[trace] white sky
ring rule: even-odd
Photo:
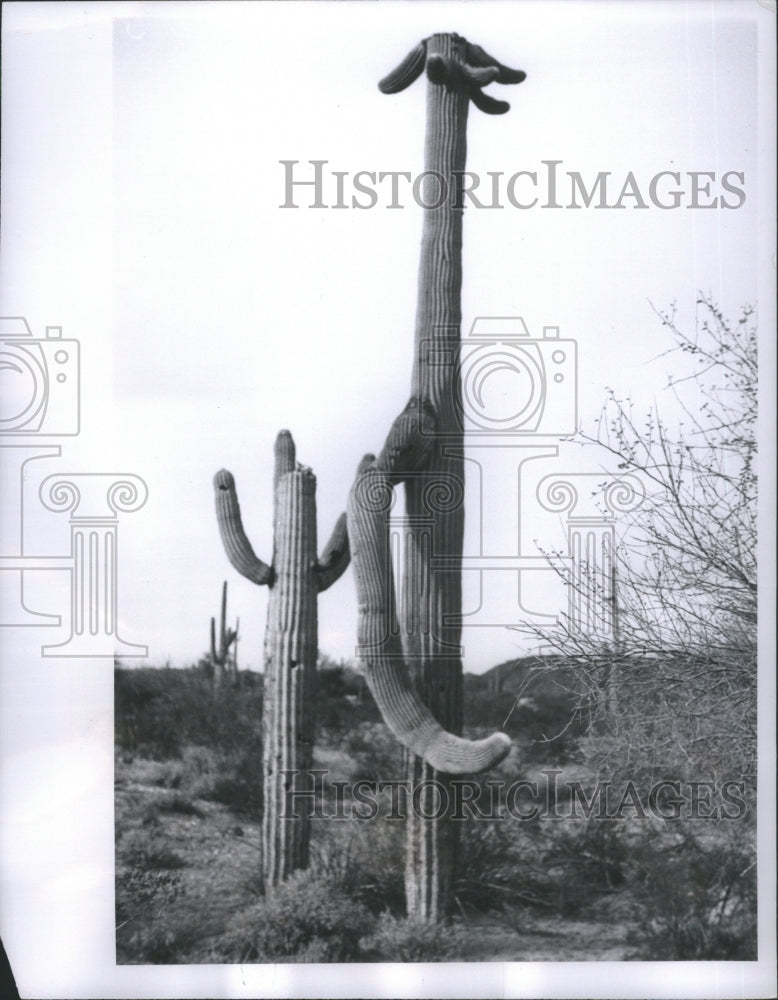
[[[64,29],[26,32],[25,24],[56,23],[57,12],[10,8],[4,64],[3,311],[27,316],[37,336],[49,322],[82,341],[83,430],[64,452],[72,467],[136,472],[147,481],[151,497],[143,511],[122,519],[119,573],[120,609],[125,638],[149,644],[151,662],[190,663],[206,650],[209,617],[217,612],[222,579],[230,580],[229,618],[241,617],[241,665],[260,666],[266,592],[238,577],[222,552],[213,512],[211,477],[223,465],[235,473],[247,530],[259,554],[269,559],[272,443],[281,426],[292,429],[302,461],[318,476],[319,533],[322,545],[344,503],[357,460],[377,449],[408,393],[422,211],[405,195],[403,210],[387,210],[385,195],[372,211],[279,208],[285,197],[282,159],[327,159],[327,170],[422,170],[424,82],[388,98],[375,85],[421,36],[453,28],[529,75],[521,86],[488,88],[513,106],[503,118],[470,111],[468,168],[474,172],[544,170],[541,160],[555,159],[591,184],[598,170],[612,171],[612,201],[630,170],[646,196],[650,177],[663,170],[716,172],[744,172],[746,203],[738,210],[690,210],[688,190],[678,210],[467,210],[465,223],[463,329],[478,315],[522,315],[534,337],[548,324],[579,342],[580,418],[591,426],[609,383],[646,406],[664,385],[667,363],[648,364],[669,343],[650,307],[678,303],[681,321],[691,326],[696,290],[705,289],[729,311],[757,298],[756,28],[743,4],[489,5],[116,5],[112,52],[95,55],[74,8]],[[320,646],[333,656],[353,655],[356,620],[351,571],[320,600]],[[466,669],[482,670],[522,650],[517,634],[498,629],[465,629]],[[532,540],[563,545],[560,523],[537,521],[525,501],[526,554],[535,554]],[[564,447],[558,460],[533,463],[536,476],[597,466],[596,458]],[[537,609],[555,613],[562,595],[533,583]],[[470,503],[466,551],[472,551],[479,516]],[[30,597],[55,583],[49,573],[27,583]],[[476,601],[475,575],[465,574],[465,611]],[[516,620],[510,597],[505,622]]]
[[[35,498],[39,480],[54,472],[129,472],[144,476],[151,494],[143,510],[122,518],[119,534],[119,605],[124,639],[149,644],[152,662],[188,663],[204,653],[223,578],[230,580],[230,617],[241,616],[241,664],[259,665],[266,595],[232,571],[221,549],[213,512],[211,475],[224,465],[236,474],[248,532],[261,556],[270,554],[271,445],[279,427],[293,429],[300,458],[317,472],[321,541],[344,504],[361,453],[377,450],[408,392],[421,210],[284,210],[281,159],[326,159],[339,170],[421,170],[424,81],[390,98],[375,85],[421,37],[455,29],[529,75],[520,87],[488,89],[513,105],[502,119],[470,114],[468,168],[478,172],[534,170],[550,158],[590,180],[602,169],[621,179],[631,169],[642,186],[660,170],[745,172],[746,203],[738,210],[468,210],[465,222],[464,329],[476,315],[522,315],[534,336],[550,324],[579,343],[581,417],[591,427],[609,383],[646,406],[662,391],[668,363],[650,361],[669,346],[648,303],[678,303],[680,321],[691,326],[697,289],[709,291],[728,313],[761,296],[767,411],[774,401],[772,312],[774,299],[774,19],[766,2],[675,3],[643,3],[10,4],[3,8],[2,230],[0,234],[0,315],[25,316],[38,338],[50,324],[82,342],[82,432],[32,469],[25,499]],[[24,994],[40,996],[277,996],[302,989],[308,971],[326,993],[422,995],[418,969],[375,967],[346,977],[339,969],[175,968],[116,968],[113,949],[112,672],[103,660],[42,660],[39,645],[62,637],[53,629],[3,629],[0,714],[3,936]],[[456,967],[456,988],[476,996],[642,995],[652,989],[690,996],[770,995],[775,935],[768,926],[760,947],[764,965],[635,966],[628,982],[607,963],[581,969],[527,964]],[[348,573],[320,602],[320,645],[334,656],[350,656],[356,631],[353,581]],[[465,634],[466,668],[479,671],[519,652],[516,635],[501,628]],[[760,873],[769,894],[775,828],[770,826],[775,754],[760,760]],[[67,516],[38,512],[30,505],[28,552],[65,554],[68,546]],[[28,605],[67,616],[65,573],[28,573]],[[541,474],[597,469],[597,460],[564,446]],[[539,518],[526,524],[527,538],[562,545],[560,524]],[[447,969],[428,967],[422,984],[430,996],[445,996]],[[774,679],[765,661],[760,680],[767,726]],[[763,503],[773,525],[774,499],[768,486]],[[774,915],[774,898],[762,898],[760,914]],[[468,545],[479,525],[469,516]]]

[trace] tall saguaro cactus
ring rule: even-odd
[[[446,786],[447,774],[486,770],[505,756],[511,744],[503,733],[472,743],[461,738],[463,698],[461,648],[461,566],[464,523],[464,460],[462,427],[456,409],[459,386],[457,366],[461,318],[462,178],[466,160],[466,126],[470,100],[485,113],[502,114],[510,107],[481,91],[488,82],[520,83],[526,74],[508,68],[457,34],[436,34],[421,42],[378,87],[388,95],[405,89],[426,70],[427,94],[424,211],[410,404],[395,422],[380,457],[357,477],[349,502],[349,531],[359,599],[359,640],[368,682],[390,728],[408,750],[408,779],[429,791],[416,800],[421,816],[409,809],[406,846],[406,894],[408,914],[430,921],[443,917],[448,902],[456,844],[456,825],[440,809],[432,779]],[[406,550],[399,633],[395,625],[394,594],[388,550],[387,492],[404,481],[410,541]]]
[[[244,531],[233,476],[223,469],[214,478],[217,519],[226,554],[235,568],[252,582],[269,587],[264,656],[263,748],[264,801],[263,826],[263,869],[266,891],[270,891],[294,870],[307,867],[309,857],[310,815],[298,805],[299,814],[295,816],[295,793],[310,788],[315,716],[317,641],[317,594],[332,585],[346,569],[350,558],[345,514],[341,515],[321,558],[316,557],[316,480],[311,470],[296,463],[294,442],[289,431],[280,431],[275,442],[273,559],[269,566],[257,557]]]

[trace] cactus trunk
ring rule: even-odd
[[[386,721],[406,749],[406,775],[414,787],[429,781],[407,818],[405,886],[408,915],[430,922],[443,918],[449,904],[458,832],[449,810],[437,818],[440,803],[433,782],[446,786],[449,774],[484,770],[504,757],[511,744],[503,733],[475,743],[462,739],[463,690],[461,648],[461,572],[464,523],[464,440],[457,409],[462,269],[462,209],[456,187],[466,162],[466,126],[470,100],[486,113],[501,114],[509,107],[481,92],[488,82],[519,83],[525,74],[503,66],[478,47],[455,34],[436,34],[421,43],[378,87],[386,94],[407,88],[425,69],[428,77],[425,152],[424,218],[420,261],[411,402],[392,427],[383,450],[367,472],[358,476],[349,502],[349,527],[360,605],[359,641],[367,679]],[[407,531],[399,638],[396,634],[391,565],[388,556],[388,506],[379,498],[399,482],[405,482]]]
[[[462,266],[462,208],[452,207],[450,195],[439,208],[425,208],[419,270],[412,394],[428,398],[437,416],[437,431],[424,478],[411,478],[405,485],[407,516],[411,523],[404,575],[401,621],[405,656],[415,669],[417,686],[421,697],[444,728],[458,735],[462,730],[461,598],[461,564],[464,524],[464,479],[463,434],[455,411],[456,361],[460,338]],[[425,820],[411,809],[407,818],[405,878],[407,913],[420,919],[435,921],[445,916],[453,873],[458,828],[448,815]],[[422,198],[426,206],[435,204],[436,175],[450,181],[465,168],[469,91],[427,81],[427,113],[424,161],[429,193]],[[426,780],[446,783],[449,779],[422,758],[406,753],[406,777],[414,787]],[[427,56],[452,61],[457,40],[450,35],[435,35],[427,41]],[[440,490],[456,492],[452,509],[431,510],[429,482],[440,481]],[[448,556],[446,569],[430,572],[431,553]],[[428,521],[430,537],[413,530],[413,520]],[[423,620],[419,620],[418,586],[427,594]],[[437,802],[421,803],[424,815],[434,816]]]
[[[309,810],[297,800],[298,819],[288,820],[295,812],[294,791],[311,786],[309,772],[312,765],[316,679],[317,640],[316,533],[315,478],[309,469],[286,472],[279,477],[276,487],[276,516],[274,538],[275,581],[269,595],[264,663],[263,772],[264,776],[263,855],[265,887],[269,890],[296,869],[307,867],[310,827]]]

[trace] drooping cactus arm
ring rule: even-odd
[[[229,471],[222,469],[214,477],[215,498],[217,521],[225,551],[233,567],[246,578],[259,585],[271,585],[273,580],[273,568],[257,557],[243,529],[240,508],[237,497],[234,478]]]
[[[367,682],[384,720],[399,742],[440,772],[453,774],[476,773],[489,769],[506,756],[512,744],[506,734],[496,733],[484,740],[470,741],[445,731],[418,694],[404,659],[397,621],[393,573],[390,555],[388,514],[393,487],[411,471],[422,466],[435,430],[434,414],[426,401],[412,400],[393,424],[379,458],[371,462],[372,455],[363,459],[349,497],[348,520],[358,599],[358,640]]]
[[[497,70],[493,79],[502,84],[515,84],[523,82],[526,78],[526,74],[521,70],[510,69],[485,51],[482,47],[474,43],[466,42],[466,63],[473,67],[486,68]]]
[[[470,98],[479,109],[488,114],[503,114],[508,111],[510,106],[507,102],[498,100],[484,93],[481,88],[493,82],[504,84],[517,84],[527,78],[523,71],[509,68],[487,53],[479,46],[453,35],[453,39],[463,43],[464,56],[455,60],[447,59],[436,53],[428,54],[428,40],[424,40],[408,54],[398,67],[379,82],[379,88],[383,94],[394,94],[406,89],[418,78],[426,67],[427,76],[432,83],[456,86],[463,82],[469,86]]]
[[[426,41],[423,40],[408,54],[398,67],[379,82],[379,88],[383,94],[393,94],[404,90],[420,76],[424,69],[426,57]]]

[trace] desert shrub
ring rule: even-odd
[[[155,764],[153,776],[148,777],[149,782],[165,788],[179,790],[196,798],[205,797],[201,793],[204,788],[208,787],[208,783],[212,776],[222,773],[223,755],[216,750],[205,746],[193,745],[184,745],[179,748],[179,753],[176,758]]]
[[[455,894],[461,906],[478,912],[503,911],[516,907],[538,908],[571,917],[624,883],[628,849],[616,824],[593,820],[518,820],[503,817],[492,821],[481,820],[464,824],[460,835]]]
[[[198,807],[188,798],[178,793],[161,798],[158,802],[158,809],[162,812],[170,813],[201,818],[204,816],[203,810]]]
[[[172,849],[162,836],[155,832],[150,833],[142,829],[132,828],[122,836],[118,846],[117,857],[124,864],[144,869],[163,870],[178,869],[186,866],[186,861]]]
[[[161,962],[174,960],[187,929],[178,927],[178,920],[167,921],[166,911],[182,893],[180,873],[168,871],[153,871],[139,866],[130,866],[116,871],[116,936],[117,960],[119,964],[130,962]]]
[[[575,754],[577,738],[586,730],[585,721],[576,709],[579,699],[579,685],[571,665],[561,657],[526,657],[501,664],[482,676],[465,675],[465,730],[491,731],[501,727],[521,748],[522,759],[537,761],[553,759],[555,763],[565,762]]]
[[[228,929],[216,943],[209,960],[228,962],[339,962],[353,960],[358,956],[359,937],[372,922],[366,908],[350,897],[336,882],[309,870],[295,873],[270,896],[250,907],[233,919]]]
[[[364,780],[377,782],[402,779],[404,775],[402,749],[384,723],[379,721],[363,723],[350,729],[343,738],[342,746],[354,762],[352,777],[354,781]]]
[[[159,910],[170,903],[179,894],[181,876],[177,872],[153,870],[136,866],[130,866],[118,871],[116,878],[116,914],[117,930],[150,910]]]
[[[757,956],[757,908],[756,853],[752,832],[739,823],[724,821],[699,831],[688,828],[675,832],[671,841],[644,838],[634,846],[634,909],[637,927],[629,940],[639,948],[638,957],[659,960],[754,960]]]
[[[379,918],[375,929],[360,940],[363,960],[402,962],[418,962],[445,961],[460,955],[469,938],[465,928],[453,923],[428,923],[412,918],[405,917],[399,918],[385,911]]]
[[[204,672],[197,669],[144,668],[130,670],[117,667],[114,673],[116,744],[125,752],[140,752],[149,757],[160,760],[179,756],[186,745],[197,745],[238,752],[249,746],[259,747],[261,740],[260,724],[262,699],[262,675],[245,672],[239,675],[239,686],[225,686],[216,690]]]
[[[318,668],[317,695],[317,727],[321,735],[333,739],[357,726],[367,723],[379,721],[380,715],[373,699],[368,690],[364,677],[353,667],[344,662],[336,663],[324,654],[320,654]]]
[[[202,788],[201,797],[227,806],[233,812],[251,819],[258,819],[262,816],[263,796],[261,773],[261,759],[252,755],[236,755],[224,761],[224,773],[212,779],[207,787]]]
[[[404,913],[405,905],[404,880],[404,831],[400,823],[377,820],[370,823],[317,821],[314,825],[311,847],[312,867],[324,877],[338,885],[354,899],[375,914],[388,910],[397,914]]]
[[[174,902],[171,907],[158,914],[153,914],[145,921],[134,922],[121,929],[117,936],[117,963],[122,964],[180,964],[199,960],[199,956],[213,933],[212,922],[206,914],[178,911]]]
[[[192,799],[202,799],[226,805],[234,812],[252,819],[259,818],[262,812],[262,790],[261,753],[257,746],[251,745],[244,751],[220,751],[209,746],[181,746],[179,758],[156,764],[154,782],[162,787],[173,789],[180,793],[178,800],[182,804],[180,809],[173,808],[167,811],[180,811],[187,808],[183,803]],[[190,814],[196,815],[197,806],[189,802]]]
[[[556,894],[553,881],[544,862],[545,840],[537,822],[530,821],[520,822],[507,819],[491,821],[473,821],[463,824],[460,835],[454,893],[461,907],[479,912],[499,911],[508,906],[537,906],[543,908],[553,908]]]
[[[218,802],[228,807],[233,812],[248,819],[259,819],[262,814],[262,755],[254,748],[249,748],[244,752],[227,753],[220,761],[218,771],[203,776],[193,787],[193,794],[210,802]]]
[[[623,834],[623,823],[598,819],[567,819],[561,822],[553,821],[546,826],[547,846],[542,859],[546,876],[553,889],[553,903],[562,915],[573,916],[589,906],[599,897],[625,884],[629,849]]]

